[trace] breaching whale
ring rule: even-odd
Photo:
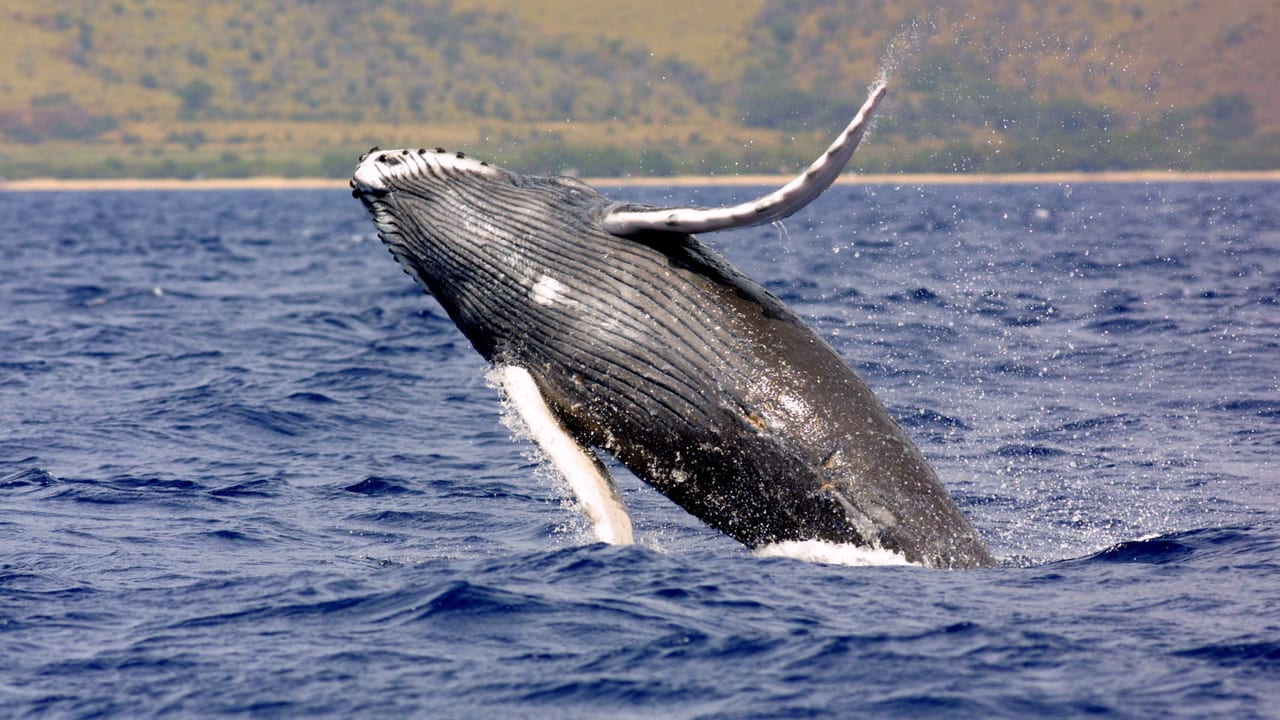
[[[915,445],[853,370],[785,304],[691,235],[782,220],[809,203],[831,184],[849,161],[886,89],[881,82],[827,151],[790,183],[758,199],[724,208],[658,208],[611,200],[576,178],[526,176],[440,149],[372,150],[361,158],[350,185],[378,228],[379,236],[404,270],[434,296],[474,347],[495,367],[499,382],[536,443],[572,486],[600,541],[622,543],[632,540],[630,519],[596,450],[608,452],[644,481],[712,527],[752,547],[788,541],[822,540],[891,550],[927,567],[954,568],[989,566],[995,561]]]

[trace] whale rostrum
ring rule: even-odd
[[[652,207],[611,200],[576,178],[527,176],[440,149],[373,150],[359,161],[351,183],[393,256],[440,304],[476,349],[497,368],[495,375],[535,443],[568,481],[600,541],[631,542],[632,524],[598,452],[607,452],[651,486],[712,527],[751,547],[794,541],[818,540],[891,550],[921,565],[943,568],[986,567],[995,561],[915,445],[854,371],[793,310],[698,241],[693,234],[775,222],[803,208],[831,185],[849,161],[886,89],[877,83],[854,118],[822,156],[793,181],[755,200],[724,208]]]

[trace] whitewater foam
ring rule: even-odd
[[[752,553],[758,557],[784,557],[817,563],[851,566],[893,566],[916,565],[907,560],[904,555],[889,550],[834,543],[817,540],[776,542],[756,549]]]

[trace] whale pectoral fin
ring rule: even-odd
[[[663,231],[685,233],[696,233],[754,226],[780,220],[800,210],[815,199],[833,183],[848,163],[867,128],[871,115],[886,92],[886,85],[882,82],[873,86],[865,102],[852,120],[825,152],[797,177],[776,191],[739,205],[716,208],[648,208],[624,204],[607,211],[601,219],[602,228],[613,235],[628,236],[647,231]]]
[[[512,406],[524,424],[529,435],[569,484],[600,541],[611,544],[629,544],[634,541],[630,518],[607,471],[596,456],[573,438],[552,413],[532,376],[523,367],[503,366],[496,369],[496,375]]]

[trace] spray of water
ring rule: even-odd
[[[875,84],[887,84],[890,80],[911,58],[918,57],[924,44],[939,33],[937,26],[931,14],[913,19],[899,32],[888,41],[878,63],[879,72]]]

